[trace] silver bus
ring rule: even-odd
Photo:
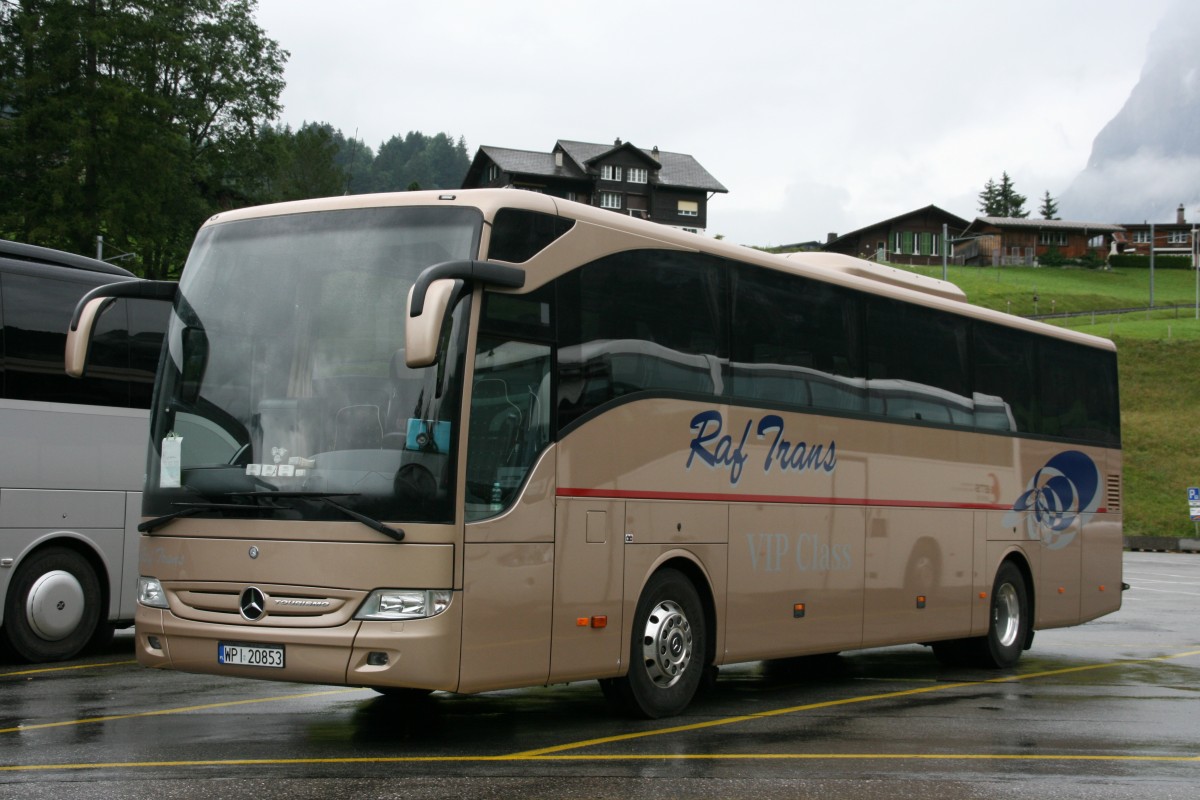
[[[147,300],[121,300],[104,316],[88,376],[80,382],[65,375],[63,367],[66,328],[78,299],[98,285],[134,279],[132,273],[111,264],[50,249],[0,240],[0,602],[0,647],[21,660],[38,662],[68,659],[87,647],[105,644],[116,627],[130,625],[134,616],[138,536],[150,396],[165,324],[165,307]]]

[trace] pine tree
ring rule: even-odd
[[[1039,212],[1044,219],[1051,220],[1057,219],[1058,207],[1056,200],[1050,194],[1047,189],[1044,194]]]
[[[979,210],[986,216],[999,216],[998,188],[993,179],[989,178],[983,190],[978,195],[980,203]]]
[[[1023,208],[1027,197],[1016,192],[1012,181],[1005,170],[1002,174],[1002,179],[998,191],[1001,203],[1001,216],[1011,218],[1026,218],[1030,213]]]

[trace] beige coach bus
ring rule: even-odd
[[[636,715],[678,714],[722,664],[924,642],[944,661],[1011,667],[1039,629],[1072,625],[1115,611],[1121,602],[1121,466],[1115,349],[1110,342],[970,306],[955,286],[842,257],[770,255],[536,193],[509,189],[339,197],[241,210],[215,216],[201,228],[178,286],[147,285],[146,294],[174,294],[172,318],[156,385],[143,512],[136,650],[147,666],[241,677],[371,687],[386,693],[441,691],[464,693],[597,679],[610,700]],[[79,306],[71,348],[72,370],[82,370],[90,324],[105,302],[103,290]]]

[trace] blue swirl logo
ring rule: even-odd
[[[1100,473],[1092,459],[1080,451],[1065,451],[1055,456],[1036,472],[1023,493],[1004,517],[1004,526],[1016,528],[1023,525],[1028,539],[1040,542],[1049,549],[1056,550],[1067,546],[1096,512],[1100,501]]]

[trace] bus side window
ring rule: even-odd
[[[475,374],[470,410],[466,477],[467,519],[479,519],[497,513],[510,504],[537,457],[549,441],[548,407],[551,352],[550,345],[510,340],[481,334],[476,355]]]

